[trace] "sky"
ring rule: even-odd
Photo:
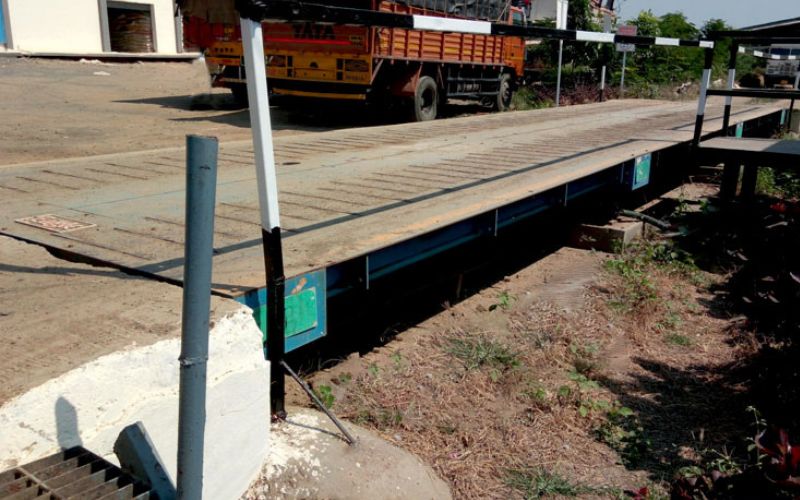
[[[800,0],[621,0],[616,0],[621,7],[621,19],[626,20],[636,17],[640,11],[649,9],[659,16],[669,12],[682,11],[695,26],[700,27],[710,18],[721,18],[733,27],[738,28],[784,19],[800,17]]]

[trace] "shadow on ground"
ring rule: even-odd
[[[364,104],[321,100],[299,99],[273,95],[270,99],[273,129],[278,130],[294,129],[312,131],[397,124],[409,122],[411,114],[409,109],[401,107],[389,109]],[[171,119],[177,122],[206,122],[230,125],[243,128],[249,127],[249,115],[245,104],[237,102],[230,93],[210,93],[191,95],[176,95],[114,101],[118,103],[150,105],[173,109],[197,112],[197,116]],[[448,118],[489,112],[489,108],[476,103],[458,101],[449,104],[440,110],[440,118]],[[204,111],[227,111],[228,113],[203,114]]]
[[[701,269],[726,278],[709,287],[710,298],[700,301],[704,307],[703,314],[726,320],[728,343],[737,348],[737,360],[721,363],[701,362],[678,369],[641,355],[632,359],[639,370],[625,383],[604,380],[604,384],[619,397],[620,403],[635,410],[639,417],[642,433],[652,440],[651,452],[641,462],[628,464],[629,468],[648,471],[654,479],[671,480],[681,467],[726,457],[740,464],[755,464],[755,455],[747,450],[759,428],[753,408],[770,424],[787,430],[792,443],[800,442],[800,378],[798,369],[800,324],[800,205],[796,202],[763,195],[750,202],[723,203],[717,199],[698,210],[679,216],[677,221],[688,233],[675,241],[676,247],[690,253]],[[751,482],[745,488],[761,483]],[[730,498],[741,498],[741,493]]]

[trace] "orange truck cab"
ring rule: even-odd
[[[263,26],[268,79],[270,92],[291,96],[324,99],[366,101],[384,104],[410,104],[412,119],[419,121],[434,119],[439,109],[449,98],[474,99],[489,102],[498,110],[508,109],[517,79],[523,75],[525,45],[522,37],[457,33],[396,28],[310,23],[281,23],[265,22]],[[238,100],[246,101],[245,69],[239,28],[235,25],[208,24],[191,17],[185,28],[186,37],[205,50],[206,61],[215,86],[229,87]],[[467,18],[471,17],[445,13],[406,3],[383,0],[331,0],[330,4],[404,14]],[[523,9],[511,7],[502,12],[503,21],[512,24],[525,24]]]

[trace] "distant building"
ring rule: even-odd
[[[183,49],[180,21],[176,22],[175,0],[0,0],[0,50],[37,54],[59,54],[72,55],[112,53],[150,53],[160,55],[179,54]]]
[[[556,21],[556,26],[559,26],[561,22],[565,22],[568,4],[568,0],[531,0],[531,12],[530,19],[533,21],[548,19]],[[597,21],[601,23],[605,16],[610,16],[613,20],[616,16],[614,10],[614,0],[589,0],[593,12]]]
[[[613,20],[616,16],[614,9],[615,0],[590,0],[591,6],[593,11],[595,15],[598,20],[602,20],[604,16],[609,15]]]
[[[800,69],[800,60],[774,60],[768,59],[766,69],[766,85],[793,83],[796,75]],[[742,28],[743,31],[753,32],[753,35],[796,37],[800,37],[800,17],[783,20]],[[787,56],[792,55],[800,57],[800,44],[774,44],[769,46],[755,47],[770,54]]]

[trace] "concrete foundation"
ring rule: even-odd
[[[243,497],[247,499],[333,499],[366,500],[383,499],[449,500],[451,496],[448,485],[417,457],[391,444],[368,431],[345,421],[348,430],[357,440],[356,446],[350,446],[341,439],[338,431],[326,416],[314,410],[289,408],[289,420],[273,428],[270,453],[259,478]]]
[[[81,445],[114,463],[113,444],[122,428],[137,421],[142,421],[173,482],[176,475],[178,399],[178,367],[179,339],[170,339],[148,346],[130,349],[99,358],[48,382],[0,406],[0,428],[4,429],[0,443],[0,471],[54,453],[60,449]],[[269,370],[261,352],[260,335],[247,309],[219,319],[212,332],[210,348],[204,474],[205,494],[207,498],[236,498],[242,494],[261,468],[269,444]]]
[[[644,229],[644,223],[640,221],[636,221],[628,219],[617,219],[605,225],[597,225],[583,224],[577,227],[570,238],[570,246],[577,248],[602,251],[607,252],[613,252],[626,245],[638,238],[642,237]]]
[[[59,260],[38,247],[0,236],[0,374],[3,380],[0,397],[0,471],[26,463],[78,444],[117,464],[112,448],[119,432],[127,425],[142,421],[173,481],[176,476],[178,392],[181,315],[181,287],[130,276],[114,270]],[[260,333],[248,309],[234,301],[213,297],[212,302],[205,450],[205,498],[221,499],[238,498],[257,475],[269,448],[269,364],[264,360]]]

